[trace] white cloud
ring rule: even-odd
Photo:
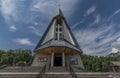
[[[112,53],[117,53],[119,50],[120,52],[120,50],[116,49],[117,48],[112,48],[111,54]]]
[[[101,21],[101,15],[99,13],[98,15],[94,15],[95,20],[88,25],[91,27],[95,25],[100,23]]]
[[[53,13],[55,10],[57,5],[55,4],[58,2],[51,0],[47,1],[43,0],[37,0],[33,1],[33,2],[31,6],[31,10],[34,11],[39,12],[43,14],[48,16],[53,15]]]
[[[76,23],[70,28],[74,29],[75,28],[82,23],[84,22],[82,21]]]
[[[96,15],[95,17],[95,21],[92,23],[96,24],[100,22],[101,20],[101,16],[100,15]]]
[[[1,7],[0,8],[3,16],[6,22],[10,27],[9,26],[10,31],[14,32],[16,31],[16,27],[15,26],[16,26],[20,26],[15,24],[19,24],[21,21],[21,24],[28,26],[32,26],[30,27],[26,27],[24,28],[29,28],[32,32],[33,33],[36,35],[41,36],[41,34],[48,24],[44,24],[46,23],[46,19],[50,20],[55,14],[56,13],[57,13],[59,6],[58,6],[60,2],[61,8],[62,10],[66,17],[67,15],[69,18],[74,11],[74,9],[79,0],[63,0],[65,1],[61,0],[62,1],[54,0],[47,0],[49,1],[43,0],[32,0],[28,3],[31,5],[25,5],[25,2],[24,1],[26,1],[26,0],[1,0],[0,2]],[[39,18],[40,21],[38,21]],[[24,2],[20,2],[22,1],[23,1]],[[11,25],[16,25],[14,26]],[[35,25],[35,27],[33,26]],[[25,9],[26,8],[28,9]],[[37,22],[36,20],[37,19]],[[33,24],[34,22],[34,25]],[[38,26],[40,27],[37,27]]]
[[[39,23],[38,22],[34,22],[34,25],[39,25]]]
[[[61,6],[62,9],[65,14],[65,16],[70,18],[72,14],[73,13],[76,6],[79,1],[79,6],[82,2],[82,0],[60,0]]]
[[[76,39],[77,39],[80,45],[82,50],[83,50],[83,53],[93,55],[91,54],[96,55],[103,55],[104,53],[106,54],[110,52],[111,48],[112,47],[108,47],[111,46],[110,42],[111,42],[120,36],[120,34],[119,36],[120,32],[115,34],[114,32],[116,31],[112,28],[116,25],[113,23],[109,23],[111,24],[101,24],[100,27],[102,28],[97,29],[93,30],[95,29],[88,29],[76,31],[75,32]],[[95,41],[98,40],[100,41]]]
[[[62,5],[60,6],[62,10],[63,10],[66,15],[70,16],[72,13],[73,11],[74,13],[74,8],[76,5],[78,1],[81,2],[78,0],[60,0],[62,1],[56,0],[47,0],[49,1],[41,0],[37,0],[33,1],[33,3],[31,7],[31,10],[34,11],[40,12],[44,14],[44,15],[51,16],[49,15],[53,16],[55,13],[56,12],[57,13],[59,6],[59,4]]]
[[[116,15],[120,13],[120,9],[117,10],[107,19],[110,20]]]
[[[15,32],[17,30],[16,26],[13,25],[9,27],[10,31]]]
[[[34,19],[36,17],[33,17],[34,13],[35,15],[39,13],[39,15],[44,16],[46,19],[49,18],[53,17],[58,10],[59,6],[58,7],[59,3],[61,4],[61,8],[64,12],[66,15],[67,16],[71,16],[70,13],[71,15],[74,11],[74,9],[78,1],[81,2],[78,0],[66,0],[62,1],[62,0],[61,1],[55,0],[47,0],[49,1],[43,0],[32,0],[29,2],[27,2],[31,5],[25,5],[25,1],[27,0],[1,0],[1,4],[0,2],[1,7],[1,11],[7,23],[11,23],[11,21],[13,21],[18,22],[19,20],[22,21],[30,21],[31,23],[30,19]],[[24,13],[24,15],[21,14]],[[28,19],[30,20],[25,20]]]
[[[111,17],[112,17],[117,14],[120,13],[120,9],[117,10],[113,13]]]
[[[6,22],[10,21],[10,18],[16,18],[16,14],[15,10],[16,6],[15,4],[15,0],[1,0],[1,11],[3,15],[4,19],[5,17]]]
[[[92,26],[100,23],[101,21],[101,15],[99,14],[95,15],[94,14],[94,19],[95,17],[94,21],[89,24],[90,27],[92,27]],[[80,21],[74,24],[71,28],[73,29],[80,25],[80,24],[84,23],[83,19],[82,21]]]
[[[94,12],[95,12],[96,8],[96,6],[91,6],[86,12],[84,15],[84,16],[88,16]]]
[[[120,37],[118,38],[117,39],[117,40],[112,43],[112,53],[114,53],[118,51],[120,51]]]
[[[43,0],[33,0],[33,1],[30,6],[30,11],[31,15],[35,14],[36,15],[32,16],[28,19],[31,19],[27,21],[30,21],[27,23],[33,23],[35,24],[31,26],[30,24],[28,28],[33,32],[31,33],[33,33],[38,36],[41,36],[41,33],[45,32],[42,30],[45,30],[49,23],[48,21],[46,25],[46,19],[51,20],[52,17],[55,16],[55,15],[59,9],[59,3],[60,3],[61,6],[61,8],[66,17],[70,17],[69,18],[73,15],[71,15],[74,11],[74,9],[78,1],[81,2],[78,0],[66,0],[62,1],[62,0],[59,2],[59,1],[57,0],[47,0],[49,1]],[[36,21],[36,17],[38,19],[39,17],[40,21]],[[36,27],[39,26],[41,27]]]
[[[14,39],[13,41],[18,44],[20,45],[33,46],[35,44],[33,43],[27,38],[16,38],[18,39]]]
[[[30,26],[28,27],[32,32],[33,33],[38,36],[41,36],[43,32],[41,31],[40,30],[40,29],[34,26]]]

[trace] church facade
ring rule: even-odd
[[[82,51],[80,48],[78,43],[70,29],[66,20],[60,8],[58,14],[54,17],[46,30],[39,42],[34,50],[35,54],[34,60],[33,61],[32,66],[42,66],[46,65],[50,67],[64,67],[70,65],[76,66],[82,68],[84,68],[80,55],[81,55]]]

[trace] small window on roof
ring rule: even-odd
[[[58,25],[62,25],[62,20],[61,19],[57,19],[57,25],[60,24]]]

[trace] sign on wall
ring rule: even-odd
[[[38,60],[38,62],[47,62],[48,58],[47,60],[47,57],[39,57]]]

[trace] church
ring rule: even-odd
[[[49,67],[67,67],[69,65],[76,66],[82,69],[84,69],[84,67],[80,56],[82,52],[82,51],[79,46],[79,45],[72,32],[62,12],[60,8],[56,16],[54,17],[53,18],[45,32],[37,45],[34,50],[35,54],[34,60],[33,61],[32,66],[42,66],[47,65]]]
[[[86,71],[82,62],[81,58],[82,50],[81,50],[79,45],[72,32],[60,8],[58,12],[53,18],[45,32],[37,45],[34,50],[35,53],[33,61],[31,66],[5,66],[7,65],[0,66],[0,78],[120,78],[120,74],[119,73],[105,72],[86,72]],[[110,65],[112,66],[112,67],[117,65],[118,67],[118,63],[112,62]]]

